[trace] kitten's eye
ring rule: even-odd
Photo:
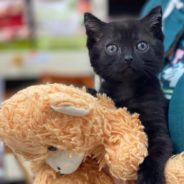
[[[106,51],[108,55],[112,55],[111,56],[116,54],[118,50],[118,48],[115,44],[111,44],[106,46]]]
[[[149,49],[149,47],[148,43],[147,43],[143,41],[139,42],[136,46],[136,48],[138,51],[145,52]]]
[[[53,146],[48,146],[48,151],[54,151],[52,152],[59,150],[55,147]]]

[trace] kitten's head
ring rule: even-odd
[[[103,22],[91,14],[86,12],[84,16],[84,21],[86,29],[87,37],[87,46],[89,50],[90,60],[95,72],[103,78],[110,81],[119,82],[130,79],[136,79],[142,77],[152,77],[158,75],[162,65],[163,59],[163,44],[162,21],[162,10],[160,5],[152,10],[149,14],[141,19],[125,19],[121,21],[107,23]]]

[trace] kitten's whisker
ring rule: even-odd
[[[159,67],[160,69],[160,63],[144,63],[144,66],[149,67],[156,68],[154,67]]]
[[[151,68],[147,68],[149,67],[145,68],[145,70],[154,74],[155,74],[155,70]]]
[[[145,68],[143,72],[144,72],[145,75],[149,78],[153,78],[154,76],[154,70],[153,72],[152,68],[148,67],[146,68]]]
[[[144,64],[145,67],[149,67],[153,68],[158,67],[160,68],[160,65],[159,64],[155,65],[157,64]]]

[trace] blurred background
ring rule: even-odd
[[[83,12],[91,12],[104,21],[116,20],[124,16],[137,16],[145,13],[154,6],[161,3],[165,3],[165,7],[169,12],[165,12],[165,18],[171,14],[171,11],[167,9],[168,3],[174,1],[160,0],[141,0],[137,1],[133,0],[0,0],[0,102],[9,97],[17,91],[25,87],[33,84],[53,82],[58,82],[80,86],[94,87],[95,82],[94,75],[89,63],[88,53],[86,47],[86,38],[83,23]],[[0,183],[7,184],[29,183],[30,179],[26,169],[21,160],[15,158],[11,152],[0,143]],[[172,40],[168,43],[164,43],[167,47],[166,54],[166,60],[173,57],[173,53],[176,49],[177,44]],[[168,67],[162,78],[164,80],[166,80],[166,87],[170,84],[168,77]],[[183,8],[183,6],[173,4],[173,7]],[[175,34],[173,40],[177,39]],[[179,59],[183,58],[183,54]],[[175,2],[181,2],[179,0]]]

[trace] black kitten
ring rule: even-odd
[[[140,167],[138,175],[138,184],[165,184],[164,171],[165,163],[172,153],[172,144],[168,133],[166,113],[166,102],[159,83],[158,76],[162,66],[164,53],[163,44],[162,21],[162,11],[161,7],[156,7],[145,17],[141,19],[127,19],[117,22],[106,23],[93,16],[92,14],[86,13],[84,18],[87,36],[87,45],[89,52],[90,60],[95,72],[103,79],[101,86],[100,92],[105,93],[112,98],[118,107],[126,106],[132,112],[138,112],[149,139],[149,154],[148,156]]]

